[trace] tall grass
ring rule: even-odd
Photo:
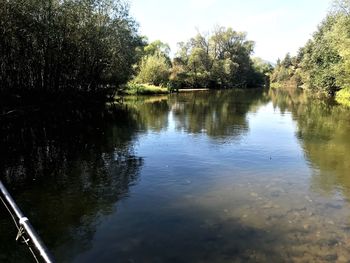
[[[156,86],[148,84],[128,83],[125,90],[124,91],[125,94],[132,95],[144,95],[161,94],[165,94],[169,93],[169,92],[168,88],[163,87],[159,86]]]

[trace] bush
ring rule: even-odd
[[[129,82],[127,85],[126,89],[124,92],[129,95],[143,95],[160,94],[164,94],[169,93],[169,92],[168,88],[151,85],[145,84],[141,84],[133,82]]]
[[[336,101],[339,103],[350,107],[350,88],[345,88],[341,90],[336,93]]]
[[[145,83],[155,85],[157,86],[162,85],[166,85],[169,79],[170,71],[170,67],[165,57],[161,55],[155,54],[156,55],[147,56],[142,59],[140,66],[140,70],[138,74],[135,79],[135,82],[144,84]]]

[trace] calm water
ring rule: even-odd
[[[4,181],[22,209],[28,216],[59,262],[289,262],[348,262],[350,255],[350,110],[311,99],[297,92],[256,91],[195,92],[193,93],[156,97],[128,98],[124,107],[113,114],[108,112],[98,118],[93,116],[87,121],[77,123],[73,120],[61,121],[56,126],[41,120],[27,121],[19,132],[7,136],[2,142],[0,169]],[[0,208],[0,262],[33,262],[26,248],[14,242],[16,232],[5,210]]]

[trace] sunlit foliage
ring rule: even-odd
[[[207,34],[199,33],[188,41],[179,43],[179,49],[176,55],[172,76],[174,81],[180,82],[182,86],[213,88],[230,88],[237,87],[258,86],[264,84],[264,77],[258,73],[253,66],[253,62],[251,58],[254,46],[254,42],[247,39],[246,33],[234,31],[232,28],[216,27],[211,34]]]
[[[334,8],[319,26],[312,39],[307,42],[305,46],[301,48],[296,56],[292,58],[288,57],[278,63],[272,75],[271,82],[278,83],[288,81],[295,78],[296,85],[301,86],[306,89],[327,94],[334,95],[338,94],[337,98],[341,98],[342,103],[346,101],[348,97],[348,90],[350,86],[350,2],[349,0],[334,1]]]

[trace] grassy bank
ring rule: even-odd
[[[172,92],[169,88],[165,87],[146,84],[128,83],[125,88],[123,92],[123,94],[128,95],[153,95],[168,94]],[[173,90],[173,92],[187,92],[202,91],[206,91],[210,89],[194,89],[184,88],[186,89],[181,89]]]
[[[168,94],[169,92],[168,88],[164,87],[146,84],[140,84],[132,83],[128,83],[125,90],[124,89],[124,94],[129,95],[143,95],[162,94]]]

